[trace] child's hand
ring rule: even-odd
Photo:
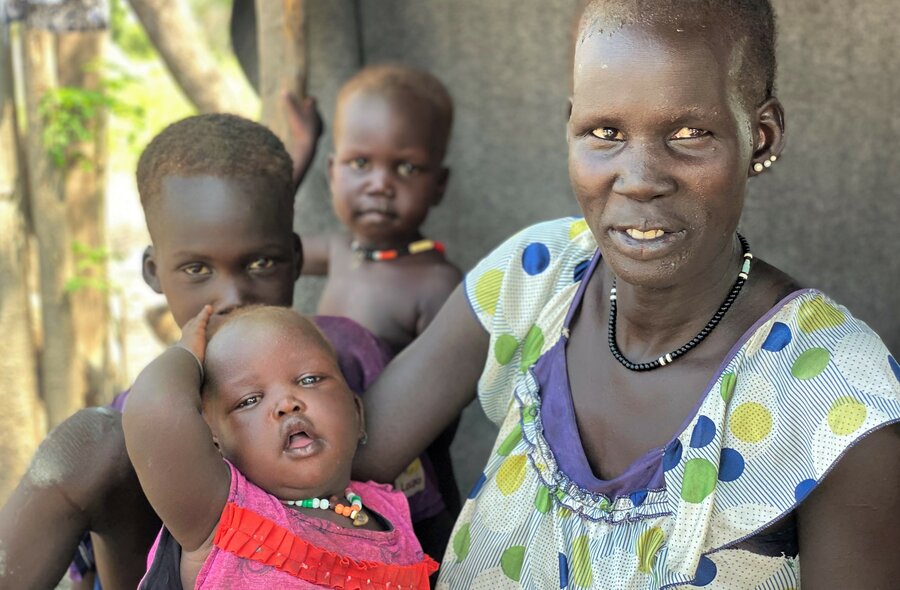
[[[297,187],[305,174],[312,160],[316,150],[318,140],[323,131],[323,123],[314,98],[309,96],[301,100],[289,91],[283,91],[282,96],[283,106],[290,129],[291,140],[288,149],[293,161],[293,180]]]
[[[193,353],[202,365],[205,356],[207,329],[210,318],[212,314],[212,305],[205,305],[201,311],[187,322],[182,329],[182,335],[177,345],[182,347]]]

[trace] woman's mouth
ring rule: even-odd
[[[642,229],[627,226],[616,228],[611,228],[608,232],[618,250],[628,257],[640,260],[649,260],[663,257],[671,253],[678,243],[686,234],[685,230],[674,231],[661,227],[651,227]]]

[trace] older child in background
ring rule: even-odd
[[[442,244],[424,237],[420,230],[430,209],[442,201],[450,171],[443,164],[451,131],[453,112],[452,101],[444,85],[431,74],[402,65],[380,65],[362,69],[343,86],[338,96],[333,129],[334,151],[328,159],[328,175],[335,213],[348,231],[342,234],[304,238],[305,255],[304,274],[328,276],[318,309],[321,314],[345,316],[358,322],[382,339],[387,359],[402,350],[428,325],[461,278],[460,270],[445,258]],[[448,449],[456,426],[452,426],[429,448],[426,456],[414,462],[395,483],[408,494],[418,535],[429,555],[443,555],[453,520],[459,509],[459,498]]]
[[[291,178],[291,160],[280,141],[264,126],[231,115],[203,115],[176,122],[157,136],[144,150],[138,168],[138,187],[152,242],[144,254],[143,274],[148,286],[164,295],[179,326],[210,304],[214,310],[213,323],[246,304],[291,305],[295,280],[302,264],[300,244],[292,229],[294,183]],[[76,567],[92,588],[95,561],[101,582],[108,588],[135,588],[146,567],[146,555],[160,522],[143,495],[125,449],[120,412],[125,399],[124,393],[109,408],[92,408],[78,412],[55,429],[40,446],[27,473],[0,512],[0,545],[5,565],[0,571],[0,588],[53,588],[64,574],[83,536],[86,541],[77,552]],[[378,346],[369,332],[347,319],[316,318],[325,332],[340,335],[348,348],[338,349],[342,366],[353,389],[360,391],[384,367]]]
[[[900,561],[894,556],[900,529],[900,366],[870,328],[820,291],[805,287],[752,254],[748,241],[737,232],[749,180],[782,166],[785,112],[775,95],[775,19],[768,0],[594,0],[586,6],[576,41],[567,135],[572,189],[585,217],[552,220],[519,231],[476,266],[423,335],[398,357],[364,396],[370,441],[358,457],[358,476],[391,478],[468,404],[477,381],[480,404],[500,428],[494,449],[461,514],[443,562],[438,588],[585,588],[619,590],[701,587],[712,589],[894,588],[900,578]]]
[[[332,347],[310,321],[291,310],[273,307],[249,307],[231,314],[206,344],[207,325],[213,310],[208,305],[186,326],[181,341],[152,362],[135,381],[123,418],[127,447],[142,486],[164,526],[142,588],[171,588],[175,579],[185,588],[266,588],[389,588],[428,589],[428,576],[438,564],[423,554],[413,533],[405,496],[386,485],[350,481],[350,470],[357,447],[366,437],[361,402],[345,383]],[[171,535],[181,548],[180,556],[166,550]]]

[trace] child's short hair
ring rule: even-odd
[[[435,76],[425,71],[401,64],[382,64],[364,68],[358,72],[343,85],[338,95],[337,101],[338,107],[334,123],[335,134],[339,128],[341,112],[340,105],[349,97],[356,94],[369,94],[382,96],[388,99],[403,97],[410,97],[424,102],[431,110],[435,120],[435,145],[440,151],[441,158],[445,153],[449,141],[453,118],[453,104],[451,96],[442,82]]]
[[[204,114],[186,118],[169,125],[148,144],[140,157],[137,168],[137,183],[142,205],[146,213],[149,205],[159,196],[162,179],[168,176],[194,177],[207,175],[227,178],[268,177],[274,182],[277,196],[284,198],[291,207],[294,197],[292,181],[292,161],[283,144],[275,134],[262,125],[235,115],[225,114]]]
[[[769,0],[588,0],[580,21],[576,38],[579,43],[601,27],[603,22],[615,25],[669,23],[673,24],[705,21],[712,18],[739,50],[737,78],[740,95],[746,106],[757,106],[774,95],[775,78],[777,65],[775,52],[776,38],[775,15]]]

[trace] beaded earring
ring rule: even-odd
[[[767,169],[771,167],[778,158],[776,155],[772,155],[762,162],[758,162],[753,165],[753,170],[758,173],[760,173]]]

